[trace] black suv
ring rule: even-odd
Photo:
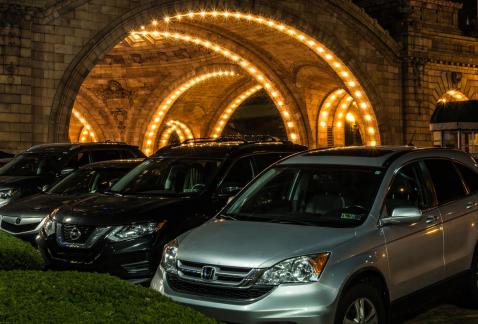
[[[77,170],[64,178],[44,192],[18,199],[4,207],[0,211],[0,229],[20,238],[32,242],[41,229],[43,220],[56,208],[65,204],[70,204],[77,199],[92,193],[101,193],[106,191],[118,180],[132,169],[141,163],[144,159],[117,160],[111,160],[89,164],[81,167]]]
[[[18,155],[4,166],[0,168],[0,208],[18,198],[34,194],[40,192],[45,186],[49,186],[63,177],[73,172],[81,166],[86,164],[108,160],[139,158],[145,158],[144,154],[136,146],[132,146],[122,143],[115,143],[110,142],[106,143],[64,144],[49,144],[37,145]]]
[[[163,149],[134,169],[116,183],[109,194],[99,194],[82,199],[71,205],[64,206],[52,213],[46,221],[37,239],[37,243],[44,258],[53,268],[97,271],[110,273],[134,282],[145,283],[151,279],[160,260],[163,245],[180,234],[200,225],[216,214],[226,203],[228,199],[234,195],[261,171],[278,160],[296,152],[305,151],[305,147],[286,142],[274,141],[259,142],[220,139],[192,141]]]

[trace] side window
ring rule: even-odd
[[[287,154],[285,153],[274,153],[270,154],[265,154],[257,155],[253,157],[255,163],[256,171],[256,175],[260,173],[265,169],[274,163],[283,158],[287,156]]]
[[[114,160],[121,159],[121,156],[120,151],[114,150],[96,150],[91,152],[93,162],[97,162],[110,160]]]
[[[78,168],[82,166],[90,163],[90,156],[89,152],[80,152],[82,151],[75,153],[70,161],[67,166],[69,168]]]
[[[393,180],[386,198],[386,205],[387,213],[390,215],[395,208],[410,207],[415,207],[423,210],[431,207],[431,195],[422,179],[423,179],[419,163],[413,163],[402,168],[398,171]]]
[[[243,158],[236,161],[225,177],[221,185],[221,192],[224,193],[235,192],[243,188],[246,184],[252,180],[253,176],[252,166],[250,158]]]
[[[462,177],[470,192],[470,193],[474,193],[478,192],[478,172],[470,168],[459,163],[455,163],[458,169],[462,176]]]
[[[136,158],[136,156],[132,151],[126,150],[122,150],[120,151],[121,155],[121,158],[124,159],[132,159]]]
[[[465,189],[456,168],[451,161],[438,159],[432,160],[425,160],[425,163],[432,179],[439,204],[443,204],[460,198],[466,195]]]

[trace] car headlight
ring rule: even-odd
[[[17,191],[17,189],[3,189],[1,190],[0,191],[0,207],[2,207],[8,204],[12,198],[16,195]]]
[[[47,216],[45,220],[42,228],[46,236],[50,236],[56,233],[56,222],[54,219],[54,215],[58,212],[59,208],[56,208]]]
[[[329,258],[330,253],[321,253],[321,254],[310,256],[304,256],[288,259],[277,264],[266,270],[262,275],[257,282],[257,284],[264,285],[278,285],[286,283],[305,283],[318,281],[319,278]]]
[[[167,272],[173,273],[177,273],[177,260],[178,244],[177,240],[173,240],[164,246],[161,263],[161,267]]]
[[[154,233],[158,231],[165,225],[166,221],[159,223],[150,223],[120,226],[116,227],[107,237],[110,241],[117,242],[137,238],[149,235]]]

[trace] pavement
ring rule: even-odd
[[[466,308],[451,304],[441,304],[409,320],[404,321],[403,323],[410,324],[440,324],[444,323],[451,324],[465,324],[478,323],[478,309],[476,310]]]

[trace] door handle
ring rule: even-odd
[[[477,205],[473,202],[468,202],[466,205],[466,209],[470,209],[476,206]]]
[[[426,217],[426,223],[428,224],[432,224],[438,222],[439,218],[438,216],[434,215],[430,215]]]

